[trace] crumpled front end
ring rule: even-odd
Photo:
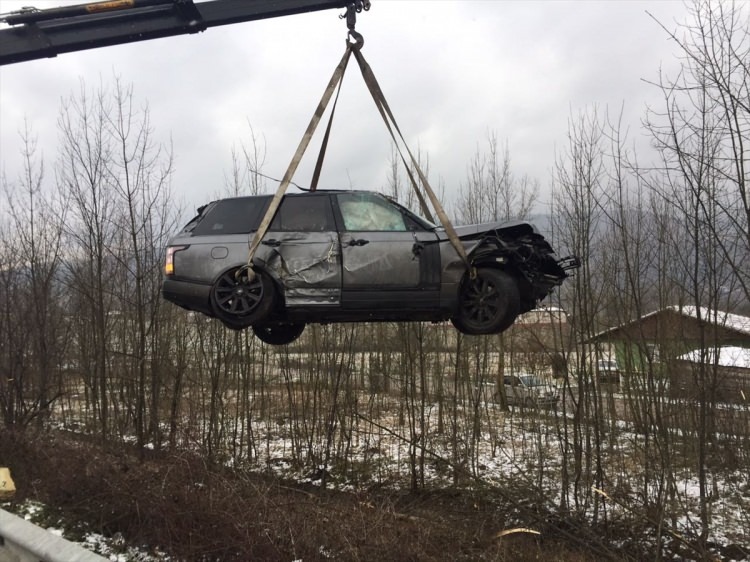
[[[531,223],[522,221],[467,226],[457,228],[458,234],[464,242],[472,241],[476,243],[469,250],[469,258],[473,266],[500,266],[505,270],[514,274],[518,280],[522,299],[520,312],[525,312],[534,308],[570,275],[570,271],[579,267],[579,260],[572,255],[558,260],[552,247],[542,234]]]

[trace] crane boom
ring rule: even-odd
[[[215,0],[203,2],[188,0],[110,0],[101,2],[41,10],[28,7],[0,18],[12,26],[0,30],[0,66],[54,56],[63,53],[184,34],[201,32],[210,27],[335,8],[362,9],[363,3],[349,0]],[[369,1],[364,3],[365,9],[369,8]]]

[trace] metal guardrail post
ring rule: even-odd
[[[106,562],[107,559],[45,530],[15,515],[0,509],[0,562]]]

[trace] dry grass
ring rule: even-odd
[[[514,511],[502,499],[487,492],[441,490],[418,493],[376,490],[354,494],[301,486],[259,474],[208,466],[196,455],[161,455],[139,460],[125,448],[105,450],[95,444],[58,433],[32,437],[6,432],[0,442],[0,459],[13,468],[18,490],[16,501],[35,499],[62,511],[69,521],[85,522],[88,529],[110,535],[121,533],[128,543],[158,547],[180,560],[300,560],[537,560],[584,561],[600,559],[584,547],[555,532],[555,527],[539,528],[541,535],[515,534],[499,538],[498,533],[519,523],[508,515]]]

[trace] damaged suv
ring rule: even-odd
[[[443,230],[381,194],[367,191],[319,191],[285,196],[251,263],[254,274],[247,275],[248,246],[270,203],[271,195],[220,199],[200,208],[198,213],[168,245],[162,296],[179,306],[218,318],[228,327],[239,330],[250,327],[262,341],[279,346],[299,338],[307,323],[370,321],[451,321],[459,331],[472,335],[498,333],[510,327],[518,315],[533,308],[568,276],[567,270],[577,266],[573,258],[558,260],[548,242],[527,222],[516,221],[456,227],[456,231],[473,267],[469,272]]]

